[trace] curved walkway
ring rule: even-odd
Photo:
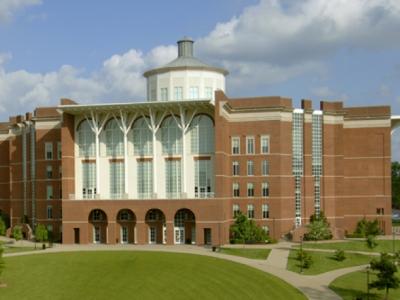
[[[283,242],[278,244],[269,246],[271,252],[267,260],[255,260],[211,251],[211,249],[197,246],[183,245],[176,245],[172,246],[166,245],[75,245],[56,245],[52,248],[41,250],[4,254],[3,257],[8,257],[37,254],[52,253],[75,251],[154,251],[186,253],[210,256],[228,260],[247,265],[260,270],[274,275],[290,284],[304,293],[310,300],[340,300],[341,298],[328,287],[331,282],[338,277],[348,273],[363,269],[366,266],[359,266],[335,270],[317,275],[302,275],[286,270],[286,267],[290,249],[292,244]]]

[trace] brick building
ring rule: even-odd
[[[10,218],[11,227],[25,219],[33,228],[39,223],[47,225],[55,237],[66,243],[167,243],[221,244],[229,242],[229,227],[238,211],[245,213],[277,239],[288,233],[301,234],[311,215],[324,211],[337,237],[347,231],[352,232],[360,218],[378,219],[386,235],[391,231],[391,116],[389,106],[347,108],[340,102],[320,102],[320,110],[314,110],[310,100],[302,100],[301,108],[294,108],[291,99],[278,97],[230,98],[224,94],[226,70],[205,64],[193,56],[193,42],[187,38],[178,42],[178,58],[166,65],[146,72],[148,102],[141,102],[80,105],[69,99],[62,99],[58,107],[36,109],[33,115],[11,117],[9,122],[0,123],[0,207],[2,215]]]

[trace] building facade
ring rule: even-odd
[[[390,106],[345,108],[342,102],[320,102],[320,110],[314,110],[310,100],[302,100],[301,108],[294,108],[291,99],[278,97],[228,98],[225,94],[226,70],[205,64],[193,56],[193,42],[186,38],[178,42],[178,58],[165,66],[148,71],[144,75],[147,79],[147,102],[80,105],[70,99],[63,99],[57,108],[37,108],[33,115],[12,117],[8,122],[0,124],[0,210],[9,217],[11,226],[24,219],[34,227],[39,223],[46,224],[63,243],[99,243],[224,244],[229,242],[229,228],[238,212],[244,213],[277,239],[291,232],[295,236],[303,233],[311,215],[325,213],[336,237],[353,231],[358,221],[364,217],[378,220],[383,231],[387,234],[391,231],[391,124]]]

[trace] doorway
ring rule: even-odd
[[[78,228],[74,228],[74,242],[75,244],[79,244],[80,242],[80,229]]]

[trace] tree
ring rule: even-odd
[[[0,217],[0,235],[3,236],[6,234],[6,226],[5,222],[2,217],[1,215]]]
[[[15,227],[14,225],[13,231],[12,231],[14,239],[17,241],[21,240],[23,238],[22,231],[22,227],[20,225],[16,225]]]
[[[391,257],[386,253],[381,253],[381,256],[379,260],[373,259],[370,264],[372,270],[378,271],[377,275],[377,279],[369,284],[369,288],[375,288],[379,290],[386,289],[385,299],[388,299],[389,289],[397,289],[400,285],[400,279],[394,274],[397,272],[397,268]]]
[[[257,243],[270,241],[268,234],[252,220],[248,220],[247,216],[239,212],[235,219],[235,223],[230,227],[231,239],[231,243]]]
[[[376,239],[374,235],[368,235],[366,239],[367,247],[371,249],[375,248],[378,244],[376,241]]]
[[[396,161],[397,162],[392,162],[392,178],[391,182],[392,186],[392,207],[395,208],[400,208],[400,163]]]
[[[48,232],[46,228],[43,224],[38,224],[35,230],[35,240],[40,241],[38,242],[43,242],[48,240]]]
[[[343,250],[339,249],[335,251],[333,258],[337,261],[342,261],[346,259],[345,252]]]
[[[366,238],[371,235],[374,236],[381,234],[381,230],[379,226],[378,220],[376,219],[372,221],[369,221],[364,218],[358,222],[357,225],[355,232],[354,230],[354,235],[361,237],[365,237]]]
[[[313,262],[312,257],[309,253],[301,249],[302,250],[298,250],[296,254],[296,260],[300,262],[300,267],[306,269],[310,268]]]
[[[332,239],[332,234],[330,228],[329,229],[330,226],[323,212],[320,212],[319,216],[314,214],[310,218],[310,223],[307,225],[308,231],[304,236],[304,240],[315,240],[313,241]]]

